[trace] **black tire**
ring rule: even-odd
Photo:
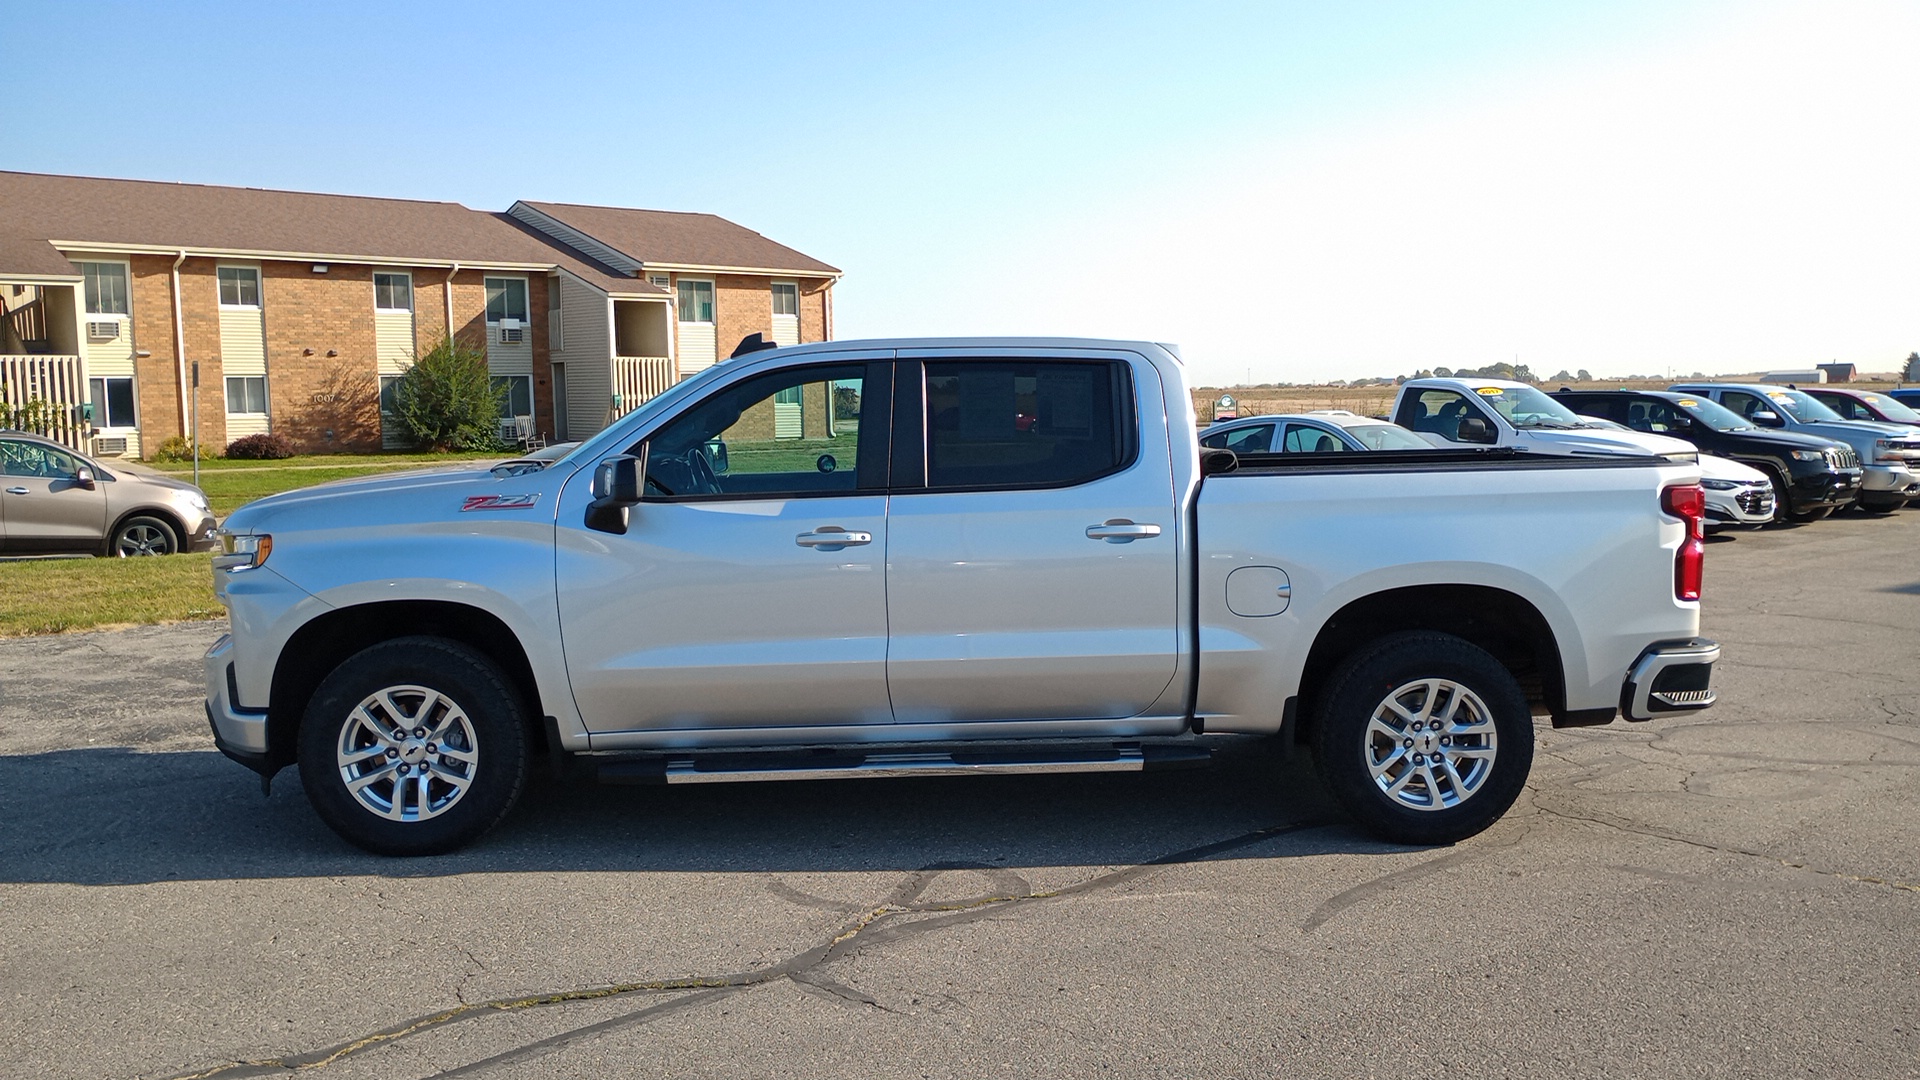
[[[1443,633],[1420,631],[1389,635],[1358,651],[1337,670],[1323,699],[1317,725],[1316,756],[1322,777],[1338,801],[1369,831],[1390,842],[1423,845],[1452,843],[1482,831],[1509,809],[1525,785],[1533,757],[1533,724],[1528,703],[1516,680],[1492,655],[1461,638]],[[1412,730],[1413,718],[1392,714],[1389,699],[1418,716],[1429,716],[1437,705],[1457,722],[1441,729]],[[1373,724],[1376,712],[1386,712],[1400,727],[1390,738]],[[1437,772],[1432,765],[1441,759],[1450,772]],[[1383,770],[1375,779],[1376,759]]]
[[[135,515],[121,522],[115,529],[108,545],[109,556],[129,557],[176,554],[180,549],[180,539],[172,526],[162,518],[146,515]]]
[[[529,751],[523,708],[517,694],[493,662],[469,647],[441,638],[409,636],[376,644],[347,659],[323,680],[307,706],[298,736],[298,761],[303,786],[318,815],[340,836],[364,850],[387,855],[439,854],[459,848],[487,832],[509,812],[527,779]],[[349,787],[349,775],[360,782],[357,793]]]
[[[1802,524],[1816,522],[1830,515],[1834,508],[1830,506],[1822,506],[1809,509],[1789,512],[1788,516],[1791,521]]]

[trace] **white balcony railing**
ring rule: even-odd
[[[668,357],[640,357],[618,356],[612,360],[612,389],[613,399],[608,418],[609,423],[672,386],[676,380],[673,362]]]
[[[18,426],[53,439],[76,450],[84,450],[82,443],[87,430],[79,412],[87,394],[80,356],[33,354],[0,354],[0,428]]]

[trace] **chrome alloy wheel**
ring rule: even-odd
[[[1492,772],[1498,739],[1492,714],[1485,702],[1468,687],[1446,679],[1423,679],[1404,684],[1383,699],[1367,724],[1363,752],[1368,770],[1379,789],[1400,806],[1425,812],[1456,807],[1479,791]]]
[[[116,554],[121,557],[165,555],[171,553],[171,539],[160,525],[136,524],[127,527],[121,531],[116,548]]]
[[[416,685],[397,685],[378,690],[361,701],[342,726],[336,749],[336,761],[347,790],[364,808],[381,817],[397,821],[423,821],[442,814],[459,801],[472,785],[479,761],[474,726],[460,705],[436,690]]]

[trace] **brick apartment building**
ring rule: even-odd
[[[262,430],[285,434],[304,450],[374,450],[399,440],[379,401],[416,355],[447,333],[484,345],[491,374],[507,389],[502,430],[526,430],[557,439],[586,437],[677,380],[727,357],[742,339],[756,333],[783,344],[830,339],[835,268],[714,215],[527,202],[493,214],[455,204],[182,184],[0,172],[0,399],[16,407],[34,399],[52,403],[54,435],[82,450],[138,457],[197,422],[202,446],[213,449]],[[200,388],[189,390],[195,362]]]

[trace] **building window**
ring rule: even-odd
[[[683,323],[712,323],[714,319],[714,283],[707,281],[682,279],[679,283],[678,320]]]
[[[84,262],[80,266],[84,281],[86,313],[92,315],[125,315],[129,312],[127,270],[125,264]]]
[[[266,378],[262,376],[231,376],[225,378],[227,405],[226,411],[229,415],[244,414],[267,414]]]
[[[775,283],[771,286],[772,292],[772,314],[779,316],[797,316],[798,311],[797,302],[797,283]]]
[[[532,415],[531,376],[495,376],[490,380],[497,393],[504,389],[500,409],[500,417],[507,418]]]
[[[97,429],[137,427],[133,381],[132,377],[96,377],[89,380],[89,400],[93,407],[92,424]]]
[[[260,308],[260,278],[258,269],[247,267],[218,267],[217,274],[221,307]]]
[[[402,273],[377,273],[373,274],[376,310],[392,312],[411,312],[413,308],[410,275]]]
[[[486,278],[484,282],[487,300],[486,322],[497,323],[508,318],[524,323],[528,321],[528,287],[525,279],[515,278]]]

